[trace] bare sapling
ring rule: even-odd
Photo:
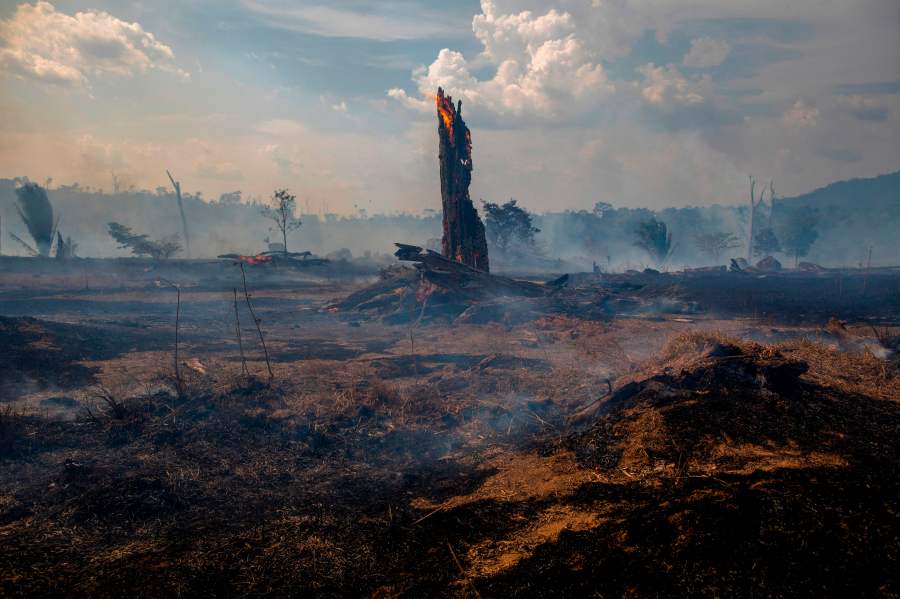
[[[173,288],[176,292],[176,309],[175,332],[174,361],[174,370],[177,390],[181,395],[184,389],[183,382],[180,371],[179,358],[180,312],[180,287],[174,283],[164,278],[159,278],[157,281],[158,286],[164,284]]]
[[[752,264],[753,256],[753,249],[755,221],[755,212],[758,205],[755,194],[756,180],[752,175],[749,177],[750,183],[750,201],[749,224],[748,246],[747,255],[747,261]]]
[[[420,274],[420,280],[415,293],[416,304],[411,305],[414,315],[415,306],[420,303],[421,305],[418,317],[414,319],[410,319],[409,333],[410,345],[410,352],[413,362],[415,376],[418,380],[417,356],[415,352],[414,335],[415,330],[422,321],[427,305],[428,300],[434,291],[434,285],[424,279],[424,274]]]
[[[235,325],[241,363],[241,372],[242,376],[249,377],[249,372],[247,368],[246,361],[243,349],[238,307],[237,292],[237,287],[233,288],[234,297],[234,301]]]
[[[863,284],[862,295],[865,296],[867,291],[869,276],[870,269],[871,265],[871,260],[873,248],[871,245],[868,249]]]
[[[246,302],[252,318],[257,329],[261,345],[262,346],[267,367],[270,383],[275,378],[272,370],[270,361],[262,330],[260,325],[261,321],[256,315],[254,311],[250,300],[250,296],[247,285],[245,271],[243,263],[238,263],[241,273],[244,293]]]

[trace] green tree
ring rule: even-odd
[[[603,218],[607,214],[613,212],[615,209],[612,204],[605,202],[596,202],[593,208],[592,213],[599,218]]]
[[[131,228],[115,222],[109,222],[108,227],[109,233],[118,244],[120,248],[127,248],[136,256],[147,256],[158,260],[170,258],[182,249],[176,235],[159,240],[150,240],[147,234],[135,234]]]
[[[486,232],[488,240],[498,251],[505,252],[516,246],[522,246],[533,250],[535,246],[535,234],[541,230],[533,226],[533,216],[524,209],[518,206],[516,200],[511,200],[501,205],[495,203],[485,202],[483,208],[485,212]]]

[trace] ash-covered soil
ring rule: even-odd
[[[877,338],[894,338],[897,329],[850,323],[833,325],[669,315],[595,322],[554,315],[525,324],[395,326],[344,320],[321,309],[353,289],[341,283],[269,288],[250,280],[274,375],[269,383],[262,345],[245,304],[238,302],[242,344],[236,338],[233,289],[183,289],[179,355],[183,383],[173,380],[175,293],[145,285],[70,301],[64,290],[40,290],[39,319],[27,319],[28,291],[17,290],[0,330],[7,390],[0,398],[0,594],[7,596],[85,595],[96,596],[483,596],[897,596],[898,434],[900,427],[900,373],[895,353],[874,351]],[[250,376],[242,373],[241,347]]]

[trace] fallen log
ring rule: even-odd
[[[398,248],[394,255],[400,260],[414,262],[424,279],[443,290],[456,293],[463,297],[474,300],[482,300],[491,297],[513,296],[518,297],[543,297],[549,295],[555,289],[540,284],[494,275],[446,258],[436,252],[408,244],[394,243]]]

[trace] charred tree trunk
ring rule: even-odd
[[[436,99],[438,117],[439,151],[443,220],[442,254],[448,259],[457,261],[484,272],[489,272],[488,252],[484,226],[469,196],[472,169],[471,134],[461,115],[461,101],[454,107],[451,96],[445,96],[443,90],[439,87]]]

